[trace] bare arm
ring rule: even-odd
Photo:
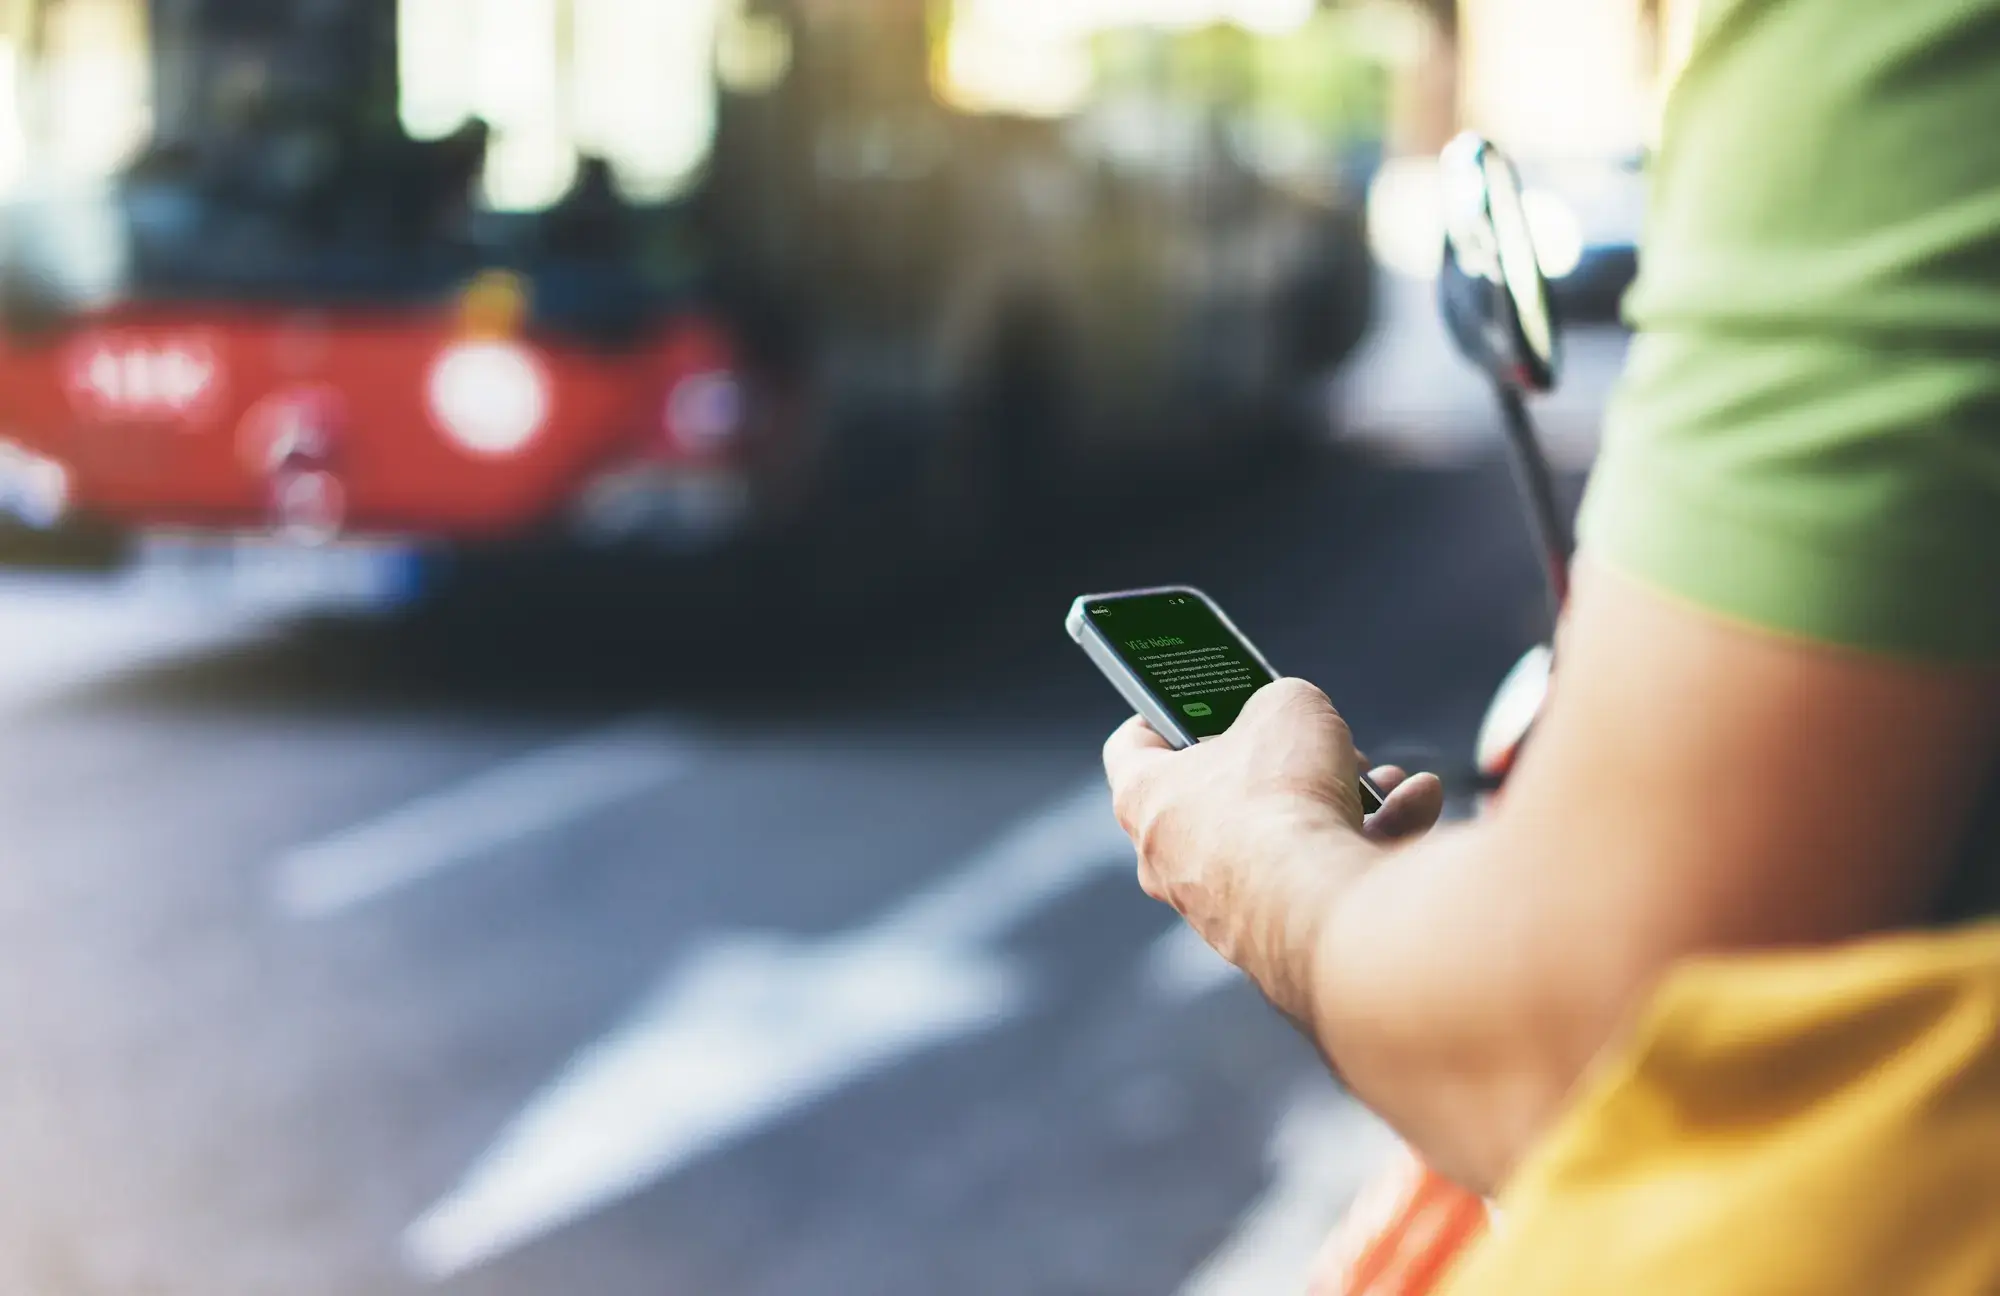
[[[1833,652],[1728,624],[1583,562],[1561,642],[1559,686],[1496,816],[1396,849],[1357,836],[1343,789],[1353,766],[1344,728],[1314,692],[1287,685],[1226,739],[1190,753],[1163,753],[1127,729],[1106,752],[1123,819],[1140,845],[1144,884],[1177,907],[1312,1033],[1355,1090],[1441,1168],[1476,1187],[1494,1186],[1558,1109],[1579,1074],[1672,963],[1691,952],[1830,941],[1917,921],[1940,882],[1994,754],[2000,690],[1992,673],[1934,669]]]

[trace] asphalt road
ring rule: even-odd
[[[1398,456],[1387,429],[1316,471],[1246,486],[1191,523],[1139,523],[950,591],[912,594],[907,616],[857,615],[809,625],[779,608],[706,636],[689,631],[671,597],[578,620],[515,616],[436,623],[302,622],[144,578],[0,577],[0,1290],[67,1296],[589,1292],[596,1296],[1045,1296],[1240,1291],[1259,1263],[1283,1266],[1381,1150],[1381,1136],[1329,1091],[1308,1048],[1137,891],[1101,792],[1095,748],[1121,712],[1059,625],[1078,590],[1191,579],[1212,591],[1282,667],[1323,684],[1374,752],[1460,766],[1487,693],[1540,628],[1541,597],[1496,443],[1461,436],[1454,454]],[[1473,410],[1428,415],[1457,437]]]

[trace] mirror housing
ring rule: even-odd
[[[1559,333],[1549,290],[1535,254],[1517,170],[1503,151],[1470,131],[1453,139],[1440,154],[1439,174],[1446,242],[1438,289],[1441,310],[1456,346],[1498,387],[1520,394],[1549,392],[1557,385],[1561,366]]]

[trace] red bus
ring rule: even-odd
[[[7,8],[0,74],[0,509],[37,526],[83,517],[131,532],[443,551],[710,552],[868,531],[944,545],[984,541],[1095,484],[1235,454],[1285,420],[1360,338],[1370,308],[1369,270],[1339,151],[1368,130],[1338,18],[1286,0],[1210,0],[1211,16],[1173,27],[1137,21],[1142,4],[895,0],[22,0]]]

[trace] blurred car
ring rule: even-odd
[[[1637,275],[1639,242],[1646,201],[1646,184],[1642,157],[1636,156],[1561,162],[1523,163],[1524,200],[1556,306],[1566,321],[1577,323],[1617,323],[1623,297]]]
[[[0,298],[0,447],[15,470],[11,512],[39,526],[82,515],[131,530],[208,537],[266,536],[359,554],[399,590],[422,553],[520,548],[697,554],[880,532],[954,549],[1032,525],[1040,507],[1111,482],[1239,456],[1360,339],[1371,301],[1355,206],[1334,187],[1300,183],[1333,148],[1278,131],[1248,32],[1148,28],[1114,14],[1095,26],[1021,27],[992,5],[866,0],[689,5],[678,0],[328,4],[307,0],[24,0],[12,10],[25,110],[0,126],[0,172],[10,166]]]
[[[1646,181],[1640,159],[1632,157],[1565,161],[1522,161],[1524,200],[1537,253],[1561,316],[1569,324],[1617,323],[1622,300],[1637,274],[1639,241],[1646,199]],[[1436,274],[1442,246],[1442,225],[1435,160],[1426,156],[1391,159],[1375,176],[1368,203],[1369,238],[1377,258],[1388,270],[1425,279]]]

